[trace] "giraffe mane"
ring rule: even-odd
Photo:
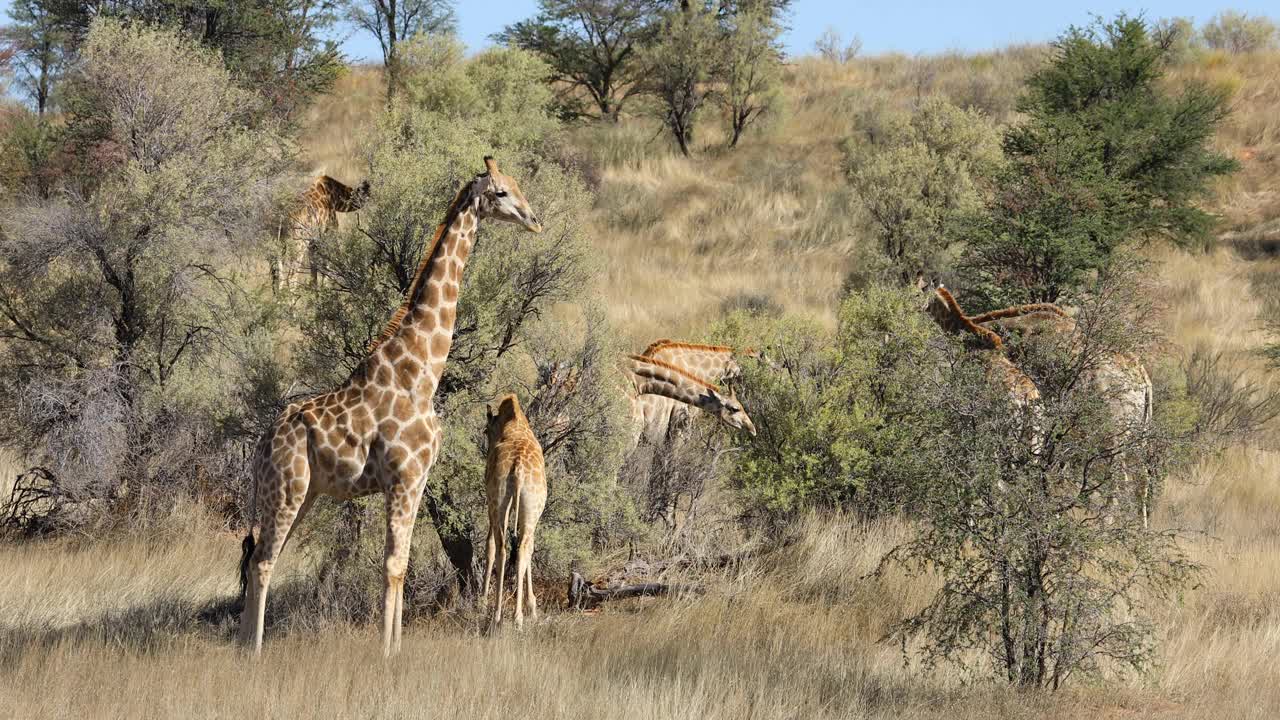
[[[970,318],[975,324],[981,324],[995,320],[1012,318],[1039,312],[1048,312],[1064,318],[1068,317],[1067,313],[1054,303],[1033,303],[1010,307],[981,314]]]
[[[734,353],[735,349],[729,346],[686,342],[678,341],[667,338],[662,338],[652,342],[646,348],[642,355],[648,356],[657,351],[668,348],[697,350]]]
[[[642,355],[630,355],[629,358],[635,361],[669,370],[699,385],[720,393],[721,391],[720,387],[692,373],[677,366],[662,360]]]
[[[1004,343],[997,333],[989,329],[976,324],[973,319],[965,314],[955,299],[945,287],[940,286],[935,289],[936,294],[946,305],[951,312],[960,322],[962,327],[971,334],[989,343],[992,349],[1001,349]]]
[[[452,223],[465,199],[470,193],[472,183],[468,182],[457,194],[446,211],[444,219],[436,228],[428,249],[424,253],[409,287],[401,304],[378,337],[369,345],[368,352],[370,355],[397,333],[411,309],[425,278],[431,269],[436,251],[448,227]]]

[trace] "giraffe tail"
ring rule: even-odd
[[[247,534],[242,541],[242,554],[239,566],[239,601],[242,607],[246,599],[248,584],[248,575],[250,564],[255,547],[255,542],[252,528],[250,528]]]

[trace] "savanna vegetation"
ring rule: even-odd
[[[788,2],[543,2],[479,51],[461,45],[450,2],[53,3],[16,1],[0,54],[12,95],[0,114],[0,654],[0,702],[15,716],[562,716],[606,709],[652,717],[1271,717],[1280,711],[1280,483],[1276,479],[1276,349],[1280,38],[1271,19],[1227,12],[1205,22],[1120,16],[1067,29],[1051,44],[972,54],[866,56],[831,30],[808,57],[783,56]],[[382,583],[382,500],[320,501],[282,557],[268,606],[265,654],[252,662],[235,646],[237,542],[248,523],[250,449],[285,404],[340,384],[360,363],[413,282],[414,271],[459,185],[481,171],[487,154],[519,181],[545,232],[487,223],[467,268],[449,360],[435,399],[446,433],[422,503],[406,585],[405,648],[384,662],[377,639]],[[477,591],[485,537],[484,406],[515,391],[546,454],[549,498],[536,539],[533,572],[544,617],[521,632],[486,636]],[[619,359],[662,336],[750,348],[732,388],[759,430],[753,438],[701,417],[633,450]],[[363,205],[309,242],[312,281],[273,287],[271,271],[297,197],[318,173],[371,188]],[[969,316],[1023,303],[1055,303],[1066,311],[974,329],[934,313],[941,281]],[[566,591],[575,572],[606,588],[652,581],[664,594],[568,610]],[[379,40],[382,66],[348,66],[331,38],[344,21]],[[1133,393],[1114,378],[1119,365],[1150,378],[1137,416],[1118,411]]]

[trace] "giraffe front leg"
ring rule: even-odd
[[[407,570],[414,517],[409,499],[402,490],[387,494],[387,531],[384,555],[384,593],[383,642],[384,656],[388,657],[399,650],[400,626],[402,615],[402,597],[405,574]]]

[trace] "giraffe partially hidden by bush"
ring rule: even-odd
[[[763,360],[763,354],[751,349],[739,351],[729,346],[684,342],[663,338],[651,343],[641,355],[668,363],[694,376],[715,384],[732,382],[741,376],[743,370],[737,359],[737,355]],[[659,396],[648,400],[651,406],[646,413],[645,425],[642,432],[643,439],[655,445],[672,440],[691,421],[691,406]]]
[[[501,625],[504,600],[504,580],[509,552],[507,545],[509,531],[513,525],[517,537],[515,617],[517,628],[523,628],[524,592],[528,592],[528,605],[533,621],[538,617],[531,572],[531,559],[536,527],[547,499],[547,486],[543,453],[515,394],[508,394],[498,401],[496,411],[486,406],[488,450],[485,481],[489,523],[485,574],[482,597],[487,598],[496,555],[498,559],[496,593],[490,629],[495,630]]]
[[[1126,486],[1132,486],[1144,527],[1148,527],[1153,490],[1146,465],[1127,448],[1133,438],[1141,436],[1149,431],[1153,417],[1153,386],[1149,374],[1138,356],[1129,352],[1110,352],[1091,357],[1078,330],[1077,322],[1056,304],[1038,303],[1007,308],[975,316],[971,320],[979,326],[994,331],[1005,341],[1017,338],[1019,342],[1004,342],[1009,354],[1017,361],[1022,347],[1038,338],[1062,341],[1080,358],[1085,379],[1102,398],[1115,425],[1114,434]]]
[[[638,355],[627,356],[623,368],[626,378],[634,427],[628,450],[638,446],[655,417],[664,412],[669,414],[669,407],[665,401],[670,400],[703,410],[727,426],[745,431],[754,437],[757,432],[749,416],[732,391],[725,393],[720,387],[677,366],[655,358]]]
[[[277,228],[277,255],[272,264],[272,283],[275,290],[292,287],[296,275],[303,269],[309,271],[312,284],[317,282],[320,270],[317,248],[324,235],[338,225],[337,214],[358,211],[367,201],[370,194],[370,183],[367,179],[357,187],[353,188],[327,175],[320,175],[314,179]]]
[[[242,545],[241,578],[245,601],[239,639],[257,652],[261,648],[266,595],[275,562],[291,533],[320,494],[347,499],[381,492],[385,497],[387,530],[384,564],[383,650],[388,655],[400,648],[403,588],[413,527],[429,471],[441,447],[441,425],[434,411],[433,397],[442,376],[452,342],[462,278],[480,220],[489,218],[517,224],[534,233],[543,229],[515,181],[500,172],[492,158],[485,157],[486,170],[464,186],[449,207],[421,261],[402,304],[366,358],[343,385],[333,391],[287,406],[257,445],[252,463],[255,502],[249,515],[260,530],[256,545],[252,526]]]
[[[922,279],[918,281],[922,291],[930,295],[925,308],[942,329],[952,334],[964,334],[969,336],[977,350],[982,353],[988,364],[989,377],[1005,388],[1013,405],[1019,409],[1031,412],[1033,422],[1032,433],[1038,436],[1039,430],[1035,421],[1041,394],[1034,382],[1008,358],[1004,350],[1004,343],[997,333],[976,323],[964,313],[955,299],[945,287],[939,285],[931,289]]]

